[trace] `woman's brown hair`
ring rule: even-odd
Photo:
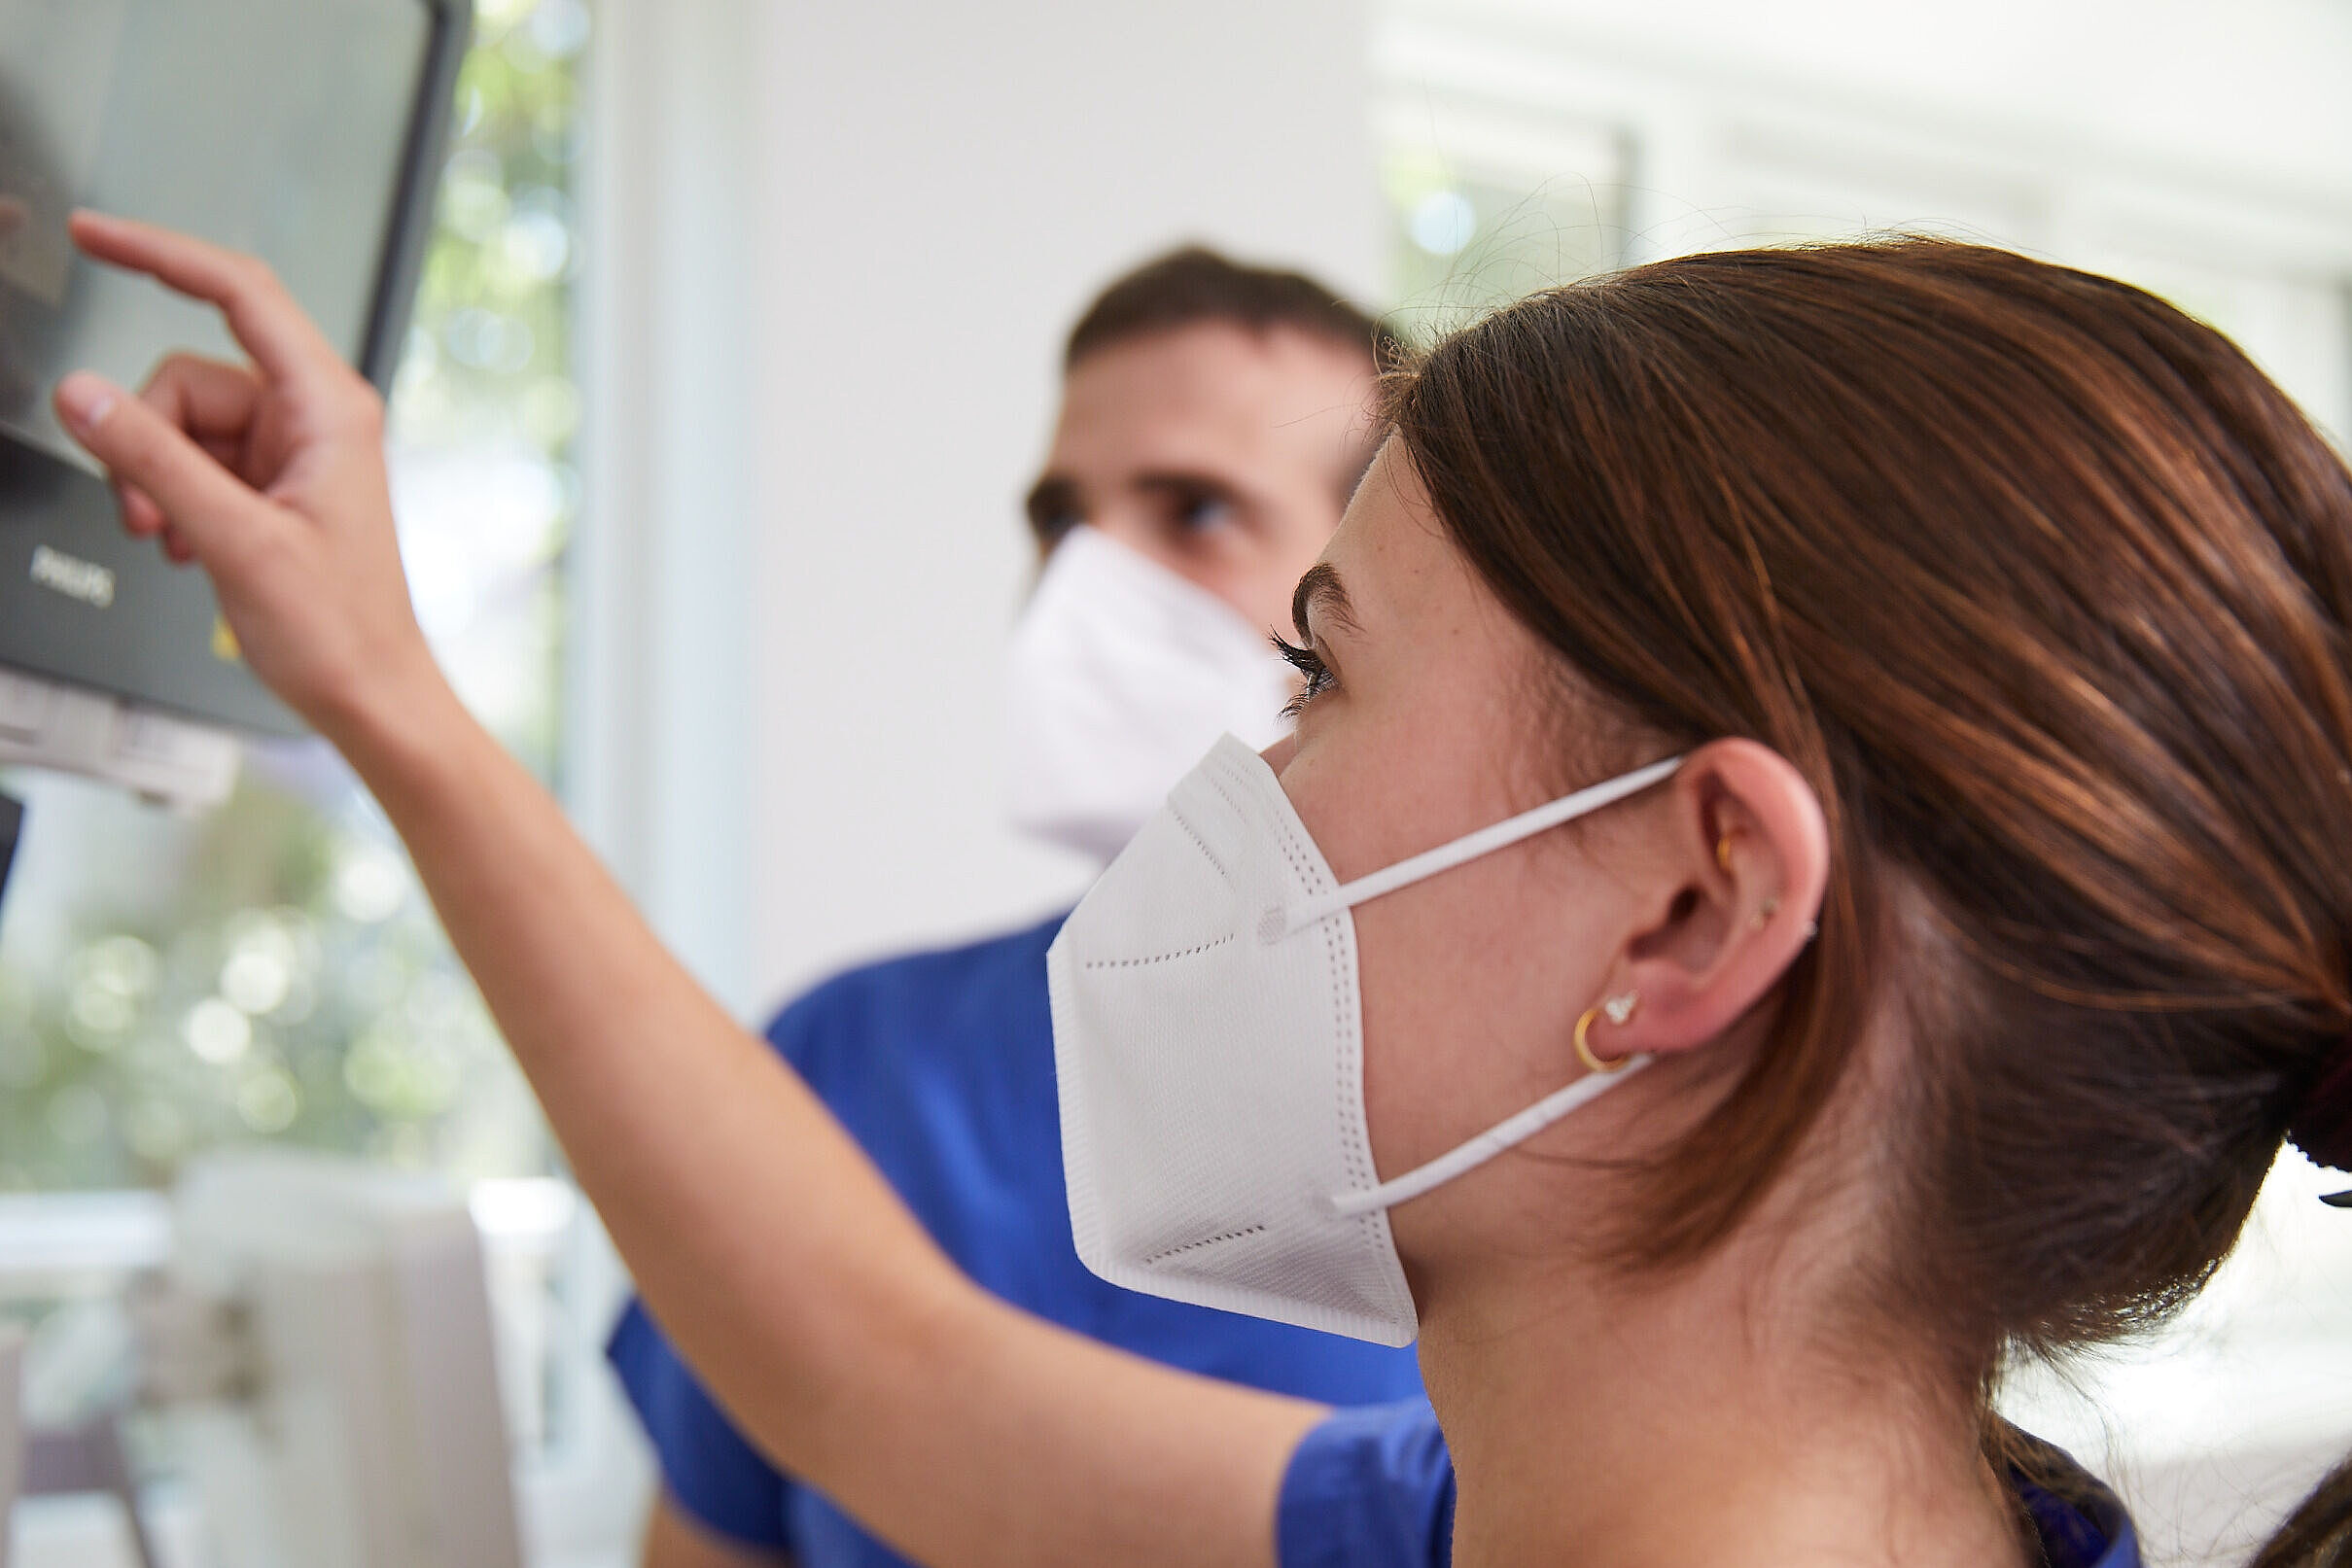
[[[2008,1350],[2060,1350],[2153,1320],[2196,1291],[2232,1245],[2283,1135],[2352,1027],[2352,474],[2291,402],[2225,337],[2129,286],[1980,246],[1904,241],[1688,257],[1532,296],[1444,341],[1392,388],[1392,424],[1454,538],[1493,591],[1606,700],[1672,745],[1743,735],[1771,745],[1803,770],[1828,814],[1835,863],[1816,943],[1786,979],[1773,1037],[1704,1123],[1644,1184],[1637,1250],[1653,1263],[1690,1258],[1728,1233],[1779,1172],[1853,1063],[1863,1010],[1892,985],[1910,1009],[1917,1063],[1880,1161],[1894,1186],[1869,1297],[1983,1390]],[[2334,1545],[2265,1561],[2337,1561]]]

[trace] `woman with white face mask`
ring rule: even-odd
[[[1052,959],[1072,1216],[1090,1263],[1137,1286],[1420,1346],[1459,1488],[1451,1551],[1460,1561],[2134,1565],[2131,1527],[2094,1482],[1988,1413],[2000,1356],[2089,1342],[2186,1299],[2230,1245],[2283,1134],[2327,1163],[2352,1163],[2352,475],[2286,401],[2219,336],[2135,290],[1997,252],[1915,243],[1685,258],[1521,302],[1445,342],[1395,391],[1392,436],[1298,605],[1307,690],[1293,746],[1214,750],[1071,920]],[[239,261],[152,231],[85,225],[89,248],[223,304],[257,363],[137,402],[83,378],[59,391],[66,423],[137,491],[128,519],[205,562],[255,667],[347,752],[401,828],[587,1187],[664,1321],[763,1443],[922,1558],[960,1562],[1263,1560],[1319,1415],[1153,1371],[1022,1319],[957,1281],[817,1108],[661,954],[534,785],[466,720],[425,653],[400,589],[368,400],[278,293]],[[2263,1563],[2341,1559],[2339,1481]]]

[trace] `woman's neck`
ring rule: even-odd
[[[2016,1504],[1982,1455],[1974,1416],[1962,1398],[1937,1398],[1874,1364],[1887,1358],[1807,1343],[1775,1328],[1756,1300],[1732,1294],[1743,1279],[1738,1265],[1720,1259],[1656,1287],[1646,1280],[1606,1300],[1564,1289],[1561,1271],[1487,1280],[1433,1300],[1423,1321],[1422,1367],[1455,1459],[1458,1493],[1454,1560],[1464,1568],[1501,1568],[1573,1560],[1614,1567],[1782,1568],[1791,1562],[1979,1568],[2028,1561]]]

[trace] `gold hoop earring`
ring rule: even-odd
[[[1589,1038],[1590,1028],[1606,1008],[1613,1022],[1621,1024],[1631,1015],[1635,998],[1632,993],[1624,996],[1612,998],[1587,1009],[1578,1021],[1573,1033],[1574,1050],[1582,1063],[1593,1074],[1608,1074],[1622,1070],[1632,1059],[1632,1054],[1611,1059],[1603,1059],[1593,1050]]]

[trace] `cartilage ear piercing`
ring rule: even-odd
[[[1734,834],[1726,833],[1719,839],[1715,848],[1715,858],[1719,869],[1728,876],[1732,871],[1732,849]]]
[[[1771,920],[1776,914],[1780,901],[1774,897],[1766,900],[1752,916],[1749,923],[1751,929],[1760,931],[1765,929]]]

